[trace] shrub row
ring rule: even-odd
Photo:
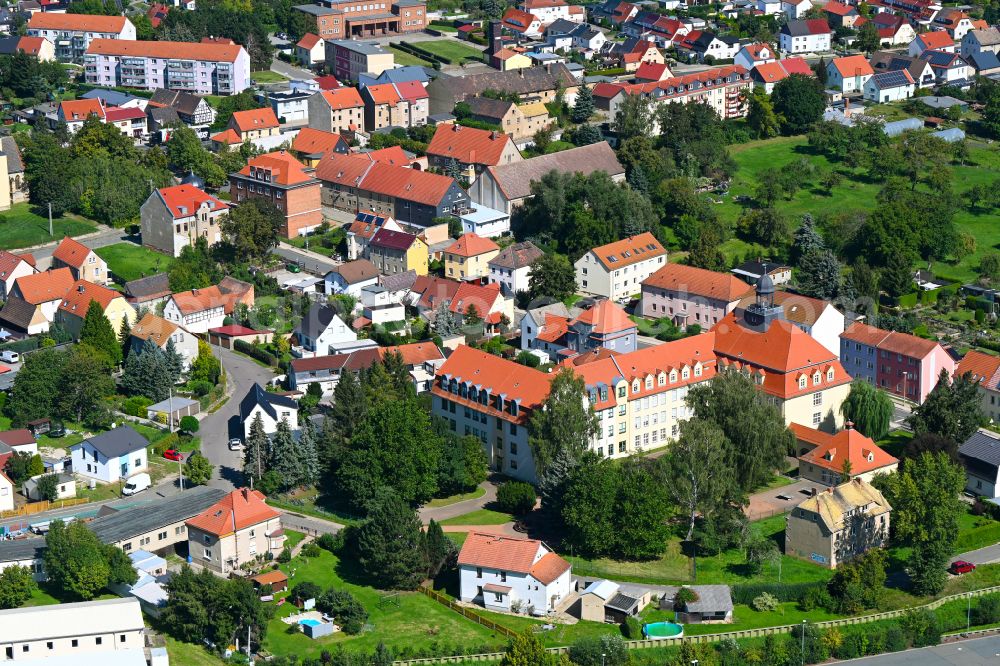
[[[798,602],[805,596],[808,591],[815,589],[825,590],[827,585],[826,581],[816,581],[812,582],[792,583],[751,583],[732,585],[731,591],[734,604],[751,605],[754,599],[765,593],[772,595],[780,602]]]
[[[0,345],[0,350],[5,351],[13,351],[21,353],[38,349],[39,345],[39,337],[32,337],[7,343]]]
[[[251,344],[241,340],[235,340],[233,344],[234,350],[247,355],[255,359],[274,367],[278,366],[278,358],[263,348]]]

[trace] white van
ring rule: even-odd
[[[122,491],[122,494],[126,496],[130,496],[146,490],[151,487],[151,480],[148,473],[139,473],[127,479]]]
[[[19,353],[12,351],[4,351],[0,353],[0,360],[7,363],[18,363],[20,359]]]

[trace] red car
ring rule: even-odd
[[[976,566],[969,562],[961,560],[957,560],[950,565],[949,572],[954,575],[959,575],[969,573],[975,570]]]
[[[183,460],[183,454],[175,449],[171,448],[164,451],[163,455],[166,459],[174,461],[179,461]]]

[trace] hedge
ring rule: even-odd
[[[953,549],[959,552],[963,552],[969,550],[974,550],[995,543],[1000,542],[1000,522],[991,522],[984,525],[973,527],[972,529],[961,532],[955,541]]]
[[[0,350],[5,351],[14,351],[20,353],[22,353],[35,350],[39,348],[39,337],[33,337],[6,343],[0,345]]]
[[[238,352],[242,353],[273,367],[278,367],[278,358],[264,349],[241,340],[235,340],[233,344],[233,349]]]
[[[912,308],[916,306],[920,294],[917,291],[897,297],[897,306],[904,308]]]
[[[769,593],[775,597],[781,602],[799,602],[809,589],[826,589],[827,582],[823,581],[812,581],[814,582],[790,583],[749,583],[732,585],[731,590],[733,602],[739,604],[750,605],[754,599],[764,593]]]

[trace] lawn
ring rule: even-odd
[[[477,487],[474,491],[459,494],[448,497],[433,499],[424,506],[429,507],[439,507],[448,506],[460,502],[468,500],[475,499],[482,497],[486,492],[485,488]]]
[[[280,568],[289,574],[289,586],[306,581],[315,583],[324,589],[334,587],[350,591],[368,611],[371,629],[355,637],[339,633],[313,641],[293,627],[282,622],[280,618],[299,612],[291,603],[278,608],[275,618],[269,623],[264,648],[275,654],[295,654],[304,659],[317,657],[325,650],[333,650],[340,646],[349,651],[371,653],[379,642],[383,642],[399,657],[404,648],[411,652],[435,650],[452,653],[458,648],[469,650],[482,647],[494,652],[506,644],[506,639],[417,592],[392,593],[389,599],[386,593],[364,584],[364,578],[354,562],[343,560],[324,550],[320,557],[310,559],[299,556]]]
[[[395,47],[390,46],[389,49],[394,55],[394,60],[397,65],[408,66],[412,65],[428,67],[433,66],[431,62],[418,57],[412,54]]]
[[[76,216],[53,217],[53,235],[49,236],[47,215],[36,215],[27,203],[20,203],[12,206],[10,210],[0,213],[0,249],[8,250],[26,248],[58,240],[65,236],[78,236],[97,231],[97,225],[92,221]]]
[[[298,544],[305,538],[305,534],[301,532],[286,529],[284,530],[286,538],[285,544],[289,549],[293,549]]]
[[[472,47],[462,42],[452,39],[444,39],[440,40],[435,40],[416,42],[411,45],[418,49],[447,59],[453,64],[460,64],[467,58],[481,61],[483,56],[483,51]]]
[[[727,196],[715,208],[721,218],[735,223],[743,209],[736,201],[737,196],[752,197],[761,172],[803,159],[824,171],[834,167],[846,177],[828,194],[813,187],[803,187],[790,200],[780,199],[775,207],[796,225],[803,214],[809,212],[818,215],[830,211],[871,211],[881,184],[867,179],[862,170],[851,170],[843,165],[831,163],[826,157],[812,152],[804,135],[756,141],[730,147],[730,153],[738,166]],[[932,268],[938,275],[958,281],[966,281],[974,277],[982,256],[1000,246],[1000,228],[992,211],[973,211],[959,206],[954,218],[957,228],[975,237],[977,242],[976,252],[957,263],[939,263]],[[970,146],[971,162],[964,166],[952,166],[954,189],[959,198],[976,184],[993,182],[1000,178],[1000,153],[993,147]],[[751,245],[739,239],[730,239],[721,247],[730,259],[743,256],[752,249]]]
[[[96,253],[108,263],[108,267],[118,282],[122,283],[169,270],[170,266],[174,260],[173,257],[154,251],[146,247],[129,242],[122,242],[97,249]]]
[[[757,576],[749,576],[745,569],[745,556],[740,549],[732,549],[719,554],[707,553],[698,553],[696,577],[692,579],[691,558],[682,551],[680,537],[672,537],[668,543],[664,556],[655,560],[635,562],[618,561],[606,558],[588,559],[565,552],[561,554],[574,564],[574,574],[582,576],[606,577],[614,580],[656,584],[730,584],[752,582],[804,582],[826,580],[831,576],[831,572],[808,562],[783,555],[779,564],[768,566]],[[754,523],[763,535],[775,540],[782,549],[785,517],[780,515]]]
[[[485,611],[479,611],[483,615],[512,630],[520,632],[530,628],[534,630],[538,637],[545,646],[550,647],[571,645],[582,638],[610,634],[621,637],[621,631],[618,625],[587,621],[580,621],[575,624],[555,624],[553,629],[546,631],[541,630],[542,625],[549,624],[549,620],[541,620],[525,616],[517,616]]]
[[[288,81],[288,78],[281,74],[270,70],[264,70],[256,72],[252,72],[251,77],[252,81],[258,84],[281,83]]]
[[[797,602],[785,602],[773,611],[760,612],[747,605],[734,604],[733,624],[685,624],[684,629],[685,635],[712,634],[716,633],[794,624],[798,624],[805,620],[812,622],[825,621],[842,617],[820,608],[809,611],[802,611],[797,608]],[[674,611],[654,608],[652,604],[640,615],[640,620],[644,623],[674,620]]]
[[[501,525],[512,521],[513,517],[511,514],[487,509],[480,509],[468,513],[441,521],[441,525]]]
[[[167,636],[166,643],[168,655],[172,663],[187,666],[223,666],[225,662],[202,646],[178,641]]]

